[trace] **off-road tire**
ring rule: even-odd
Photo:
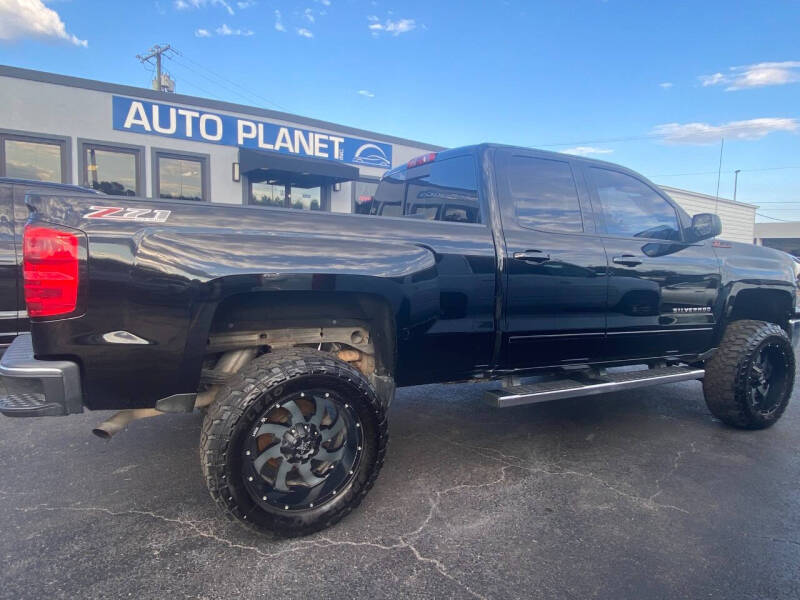
[[[777,324],[753,320],[741,320],[730,323],[726,328],[718,349],[707,363],[703,386],[706,403],[711,413],[727,425],[743,429],[762,429],[772,426],[781,417],[791,397],[795,372],[795,357],[791,343],[785,331]],[[777,402],[773,411],[766,415],[754,409],[749,396],[749,381],[754,360],[766,345],[774,345],[779,355],[783,357],[785,371],[781,379],[774,384],[780,387],[776,391]]]
[[[373,388],[361,372],[330,354],[310,349],[296,348],[276,351],[256,358],[230,379],[210,406],[203,422],[200,449],[202,470],[212,499],[227,517],[261,533],[271,533],[281,537],[290,537],[307,535],[333,525],[357,507],[373,485],[383,464],[388,440],[388,425],[384,410]],[[301,510],[285,510],[258,502],[245,486],[240,451],[259,417],[271,405],[279,405],[282,398],[307,386],[330,386],[345,395],[361,421],[363,449],[354,474],[336,496],[318,506]]]

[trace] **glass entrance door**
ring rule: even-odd
[[[323,206],[323,191],[321,186],[304,188],[296,185],[281,183],[273,181],[250,182],[249,204],[259,206],[273,206],[306,210],[321,210]]]

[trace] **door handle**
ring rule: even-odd
[[[514,253],[512,258],[519,260],[536,263],[543,263],[550,260],[550,255],[539,250],[533,249]]]
[[[643,261],[634,255],[628,254],[621,255],[612,257],[612,262],[616,264],[621,265],[632,267],[640,265]]]

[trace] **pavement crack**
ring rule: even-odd
[[[254,553],[263,558],[273,558],[311,548],[328,548],[340,546],[368,547],[386,551],[408,550],[414,557],[417,562],[432,566],[444,577],[458,585],[472,596],[481,600],[487,600],[485,596],[477,593],[450,573],[445,565],[438,559],[425,556],[411,543],[405,539],[403,535],[396,537],[398,541],[392,544],[384,544],[366,541],[337,540],[322,536],[312,539],[296,541],[288,547],[275,552],[266,552],[256,546],[237,543],[216,534],[203,528],[195,521],[174,517],[170,517],[151,511],[138,509],[112,510],[104,507],[88,506],[51,506],[44,503],[34,506],[16,508],[21,512],[34,512],[41,511],[50,512],[65,511],[91,513],[99,513],[114,517],[135,516],[144,516],[184,528],[188,528],[194,535],[220,543],[232,549],[243,550]],[[432,513],[422,526],[409,535],[421,530],[430,519]]]
[[[667,509],[689,514],[689,511],[674,505],[658,503],[654,501],[654,496],[647,498],[633,494],[620,489],[595,474],[563,469],[557,470],[552,470],[542,467],[528,465],[523,459],[511,455],[507,455],[495,449],[469,445],[454,441],[445,439],[445,443],[468,449],[485,458],[503,463],[510,468],[516,468],[533,473],[551,476],[571,476],[591,480],[620,496],[629,500],[633,503],[649,510]]]
[[[648,499],[648,501],[653,502],[663,491],[662,485],[664,481],[668,480],[675,474],[679,467],[683,457],[688,452],[694,454],[696,450],[695,442],[690,442],[689,446],[689,450],[683,449],[677,451],[670,471],[661,477],[655,480],[655,486],[656,490]]]

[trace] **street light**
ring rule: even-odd
[[[737,192],[738,180],[738,174],[739,174],[741,170],[737,169],[736,171],[735,169],[735,174],[734,191],[733,200],[736,201]]]

